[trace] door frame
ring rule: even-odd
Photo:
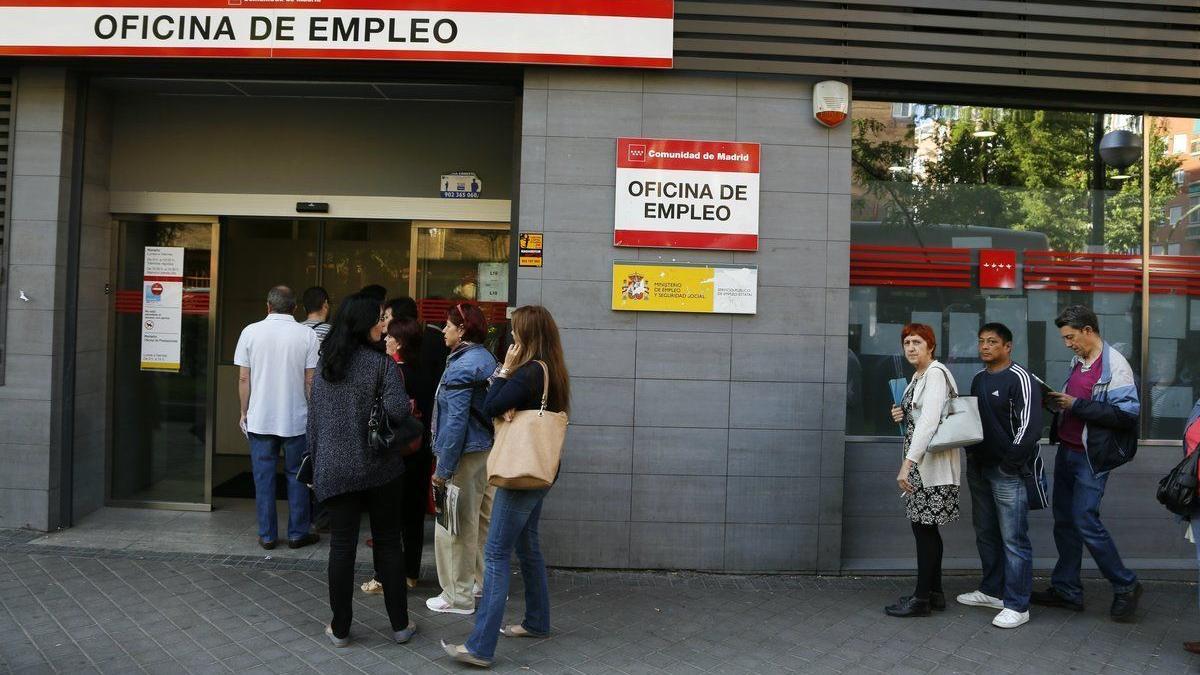
[[[114,467],[113,456],[115,433],[112,423],[115,411],[116,371],[116,358],[115,343],[117,326],[115,303],[110,303],[112,318],[109,322],[107,338],[111,353],[107,361],[107,399],[106,414],[109,421],[106,434],[104,502],[106,506],[206,512],[212,510],[212,471],[214,440],[214,400],[216,377],[215,359],[216,353],[216,325],[219,277],[218,271],[221,223],[218,217],[209,215],[176,215],[129,213],[114,213],[111,218],[112,228],[112,248],[109,287],[115,293],[118,287],[118,277],[125,258],[123,222],[138,220],[156,222],[202,223],[210,225],[210,279],[209,284],[207,393],[205,399],[204,502],[183,502],[158,500],[114,499],[112,495],[112,482]]]
[[[512,201],[505,199],[455,199],[384,197],[353,195],[314,196],[310,195],[185,193],[112,191],[109,196],[112,223],[110,287],[115,289],[122,258],[122,221],[147,219],[162,222],[199,222],[211,224],[209,331],[209,372],[207,377],[204,503],[112,499],[114,429],[111,423],[115,409],[115,351],[111,352],[108,361],[108,395],[105,464],[105,505],[184,511],[212,511],[213,467],[216,448],[216,410],[219,326],[221,244],[225,217],[278,217],[323,220],[367,220],[410,221],[414,238],[410,240],[410,295],[416,279],[411,274],[416,263],[416,237],[419,227],[433,226],[460,229],[507,229],[516,237],[516,223],[512,221]],[[307,214],[295,212],[297,202],[324,201],[331,205],[328,213]],[[115,345],[116,323],[114,319],[108,326],[109,345]],[[510,292],[516,280],[510,277]]]

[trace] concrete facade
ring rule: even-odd
[[[521,106],[518,229],[545,233],[544,268],[518,270],[517,301],[548,305],[560,323],[573,378],[574,407],[563,474],[547,502],[542,529],[548,560],[556,566],[812,572],[907,569],[914,565],[911,535],[893,482],[900,454],[896,441],[845,438],[850,216],[850,124],[828,131],[811,119],[811,80],[750,76],[531,67],[526,71]],[[108,209],[113,121],[111,100],[89,95],[80,236],[77,364],[73,401],[65,402],[62,387],[72,156],[81,134],[75,128],[75,83],[65,69],[27,66],[18,70],[7,333],[7,377],[0,398],[0,526],[52,530],[65,520],[59,510],[64,415],[72,415],[75,516],[102,505],[111,421],[108,327],[113,315],[103,288],[112,275],[113,238]],[[616,139],[619,135],[744,141],[762,143],[760,250],[754,254],[612,247]],[[617,260],[750,262],[760,266],[758,313],[752,316],[612,312],[610,263]],[[1153,486],[1177,458],[1178,445],[1143,446],[1135,463],[1114,473],[1104,518],[1134,568],[1191,568],[1193,555],[1173,519],[1154,502]],[[967,489],[963,488],[963,520],[945,529],[947,568],[976,568]],[[1035,552],[1040,569],[1054,562],[1048,511],[1032,517]],[[1042,455],[1052,470],[1052,448]]]
[[[811,118],[811,81],[571,69],[530,69],[525,80],[521,147],[520,230],[545,233],[544,268],[519,270],[518,304],[542,303],[552,310],[562,330],[573,383],[573,411],[562,477],[548,499],[542,527],[551,564],[588,567],[835,571],[840,567],[849,218],[849,126],[829,131]],[[617,248],[612,245],[616,138],[622,136],[727,140],[762,143],[761,250],[752,253]],[[614,312],[610,307],[613,260],[743,262],[759,265],[758,314],[746,316]]]
[[[67,268],[67,240],[73,148],[79,134],[75,128],[75,84],[65,68],[25,67],[18,69],[15,100],[10,234],[6,243],[10,247],[7,277],[7,356],[5,385],[0,388],[0,521],[0,527],[53,528],[58,522],[62,434],[63,394],[61,390]],[[29,302],[18,299],[23,289]]]

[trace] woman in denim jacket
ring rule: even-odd
[[[460,489],[457,505],[457,535],[439,526],[435,527],[435,555],[441,594],[426,601],[431,611],[471,615],[475,610],[475,598],[482,590],[483,568],[482,545],[487,540],[493,490],[488,487],[486,464],[493,440],[491,422],[482,412],[489,379],[498,363],[483,345],[487,329],[486,320],[478,305],[460,303],[449,311],[443,334],[447,346],[451,351],[436,393],[432,420],[433,438],[432,445],[437,464],[433,479],[434,486],[443,487],[449,482]]]

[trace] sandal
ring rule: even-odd
[[[528,630],[521,624],[513,624],[501,628],[500,633],[506,637],[529,638],[543,638],[547,635],[532,632]]]
[[[456,645],[441,641],[441,647],[446,654],[457,661],[481,668],[490,668],[491,661],[474,655],[463,645]]]

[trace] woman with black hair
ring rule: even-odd
[[[398,449],[379,452],[368,446],[368,421],[375,398],[381,398],[383,409],[395,429],[410,412],[409,398],[393,361],[378,349],[385,328],[380,300],[356,293],[342,301],[329,336],[324,341],[309,404],[307,439],[313,465],[314,492],[330,513],[329,596],[333,617],[325,632],[337,648],[350,643],[354,566],[362,512],[369,513],[373,541],[374,568],[384,588],[384,598],[394,641],[406,643],[417,630],[408,617],[402,541],[402,476],[406,465]]]
[[[409,589],[415,588],[419,580],[424,540],[424,526],[430,498],[430,479],[432,467],[432,456],[429,444],[429,428],[430,410],[422,407],[413,386],[421,378],[415,364],[421,345],[423,329],[416,319],[404,316],[389,320],[384,341],[386,353],[397,364],[397,372],[412,402],[410,408],[422,424],[422,437],[419,449],[405,456],[402,521],[404,533],[403,541],[406,581]],[[383,586],[376,577],[360,586],[367,594],[381,594]]]

